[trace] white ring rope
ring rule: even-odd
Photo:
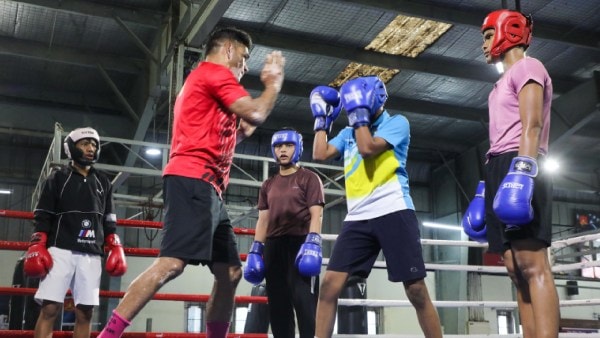
[[[440,301],[432,300],[433,305],[439,308],[456,308],[460,307],[481,308],[517,308],[517,301]],[[394,307],[412,307],[412,304],[407,300],[391,300],[369,299],[352,299],[340,298],[337,305],[350,306]],[[560,306],[563,307],[588,306],[600,305],[600,299],[587,299],[583,300],[564,300],[560,301]]]
[[[517,301],[438,301],[432,300],[433,306],[440,308],[476,307],[481,308],[489,307],[494,308],[517,308]],[[412,307],[413,305],[407,300],[391,300],[369,299],[352,299],[340,298],[338,301],[338,305],[349,306],[361,306],[384,307]]]
[[[506,274],[507,272],[505,267],[501,266],[489,266],[467,265],[443,264],[427,263],[425,265],[426,270],[452,271],[481,272],[495,274]],[[552,272],[560,272],[576,270],[583,268],[600,266],[600,261],[590,261],[586,262],[557,265],[552,267]],[[375,268],[386,268],[386,261],[377,261],[373,264]],[[328,265],[329,259],[327,258],[323,258],[322,265]]]
[[[374,337],[389,338],[423,338],[423,335],[409,335],[411,334],[403,335],[387,334],[377,335],[355,334],[334,334],[333,337],[336,338],[370,338]],[[476,334],[460,335],[444,334],[444,338],[524,338],[523,334]],[[590,333],[559,333],[559,338],[590,338],[595,337]]]
[[[461,241],[445,240],[425,239],[421,239],[421,244],[424,245],[456,246],[479,247],[484,248],[488,248],[488,243],[483,243],[472,241]],[[594,234],[586,235],[559,240],[552,242],[551,247],[554,248],[562,248],[574,244],[583,242],[592,241],[600,238],[600,233]],[[333,234],[320,234],[323,240],[335,241],[339,235]]]
[[[429,245],[452,246],[457,246],[476,247],[487,248],[489,244],[485,242],[483,243],[471,241],[461,241],[447,240],[425,239],[421,239],[421,245]],[[338,235],[334,234],[321,234],[321,237],[323,240],[334,241],[337,239]]]
[[[552,243],[552,247],[555,248],[562,248],[570,245],[573,244],[584,242],[591,241],[598,239],[600,239],[600,233],[595,234],[587,235],[586,235],[559,240],[556,241]]]
[[[427,270],[455,271],[480,272],[492,273],[497,274],[506,274],[507,272],[505,266],[490,266],[468,265],[441,264],[430,263],[426,263],[425,266]]]
[[[577,270],[583,268],[600,266],[600,261],[585,261],[585,262],[566,264],[552,266],[552,268],[551,268],[553,272],[560,272],[573,270]]]
[[[321,234],[321,238],[324,240],[335,241],[337,239],[338,235],[332,234]]]
[[[421,239],[421,244],[424,245],[430,245],[451,246],[455,246],[478,247],[485,248],[489,247],[487,242],[483,243],[472,241],[461,241],[445,240],[425,239]]]

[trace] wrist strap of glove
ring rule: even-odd
[[[122,246],[120,239],[120,238],[117,234],[113,233],[113,234],[108,235],[105,240],[106,244],[111,247],[120,246]]]
[[[47,241],[47,234],[44,232],[36,232],[32,234],[30,240],[30,245],[42,243],[46,243]]]
[[[476,189],[476,193],[475,195],[476,197],[485,198],[485,181],[479,181],[478,185]]]
[[[322,116],[318,116],[320,117],[315,117],[313,130],[316,132],[316,131],[320,131],[322,130],[328,132],[329,126],[327,126],[327,121],[326,117]]]
[[[370,124],[370,112],[365,108],[357,108],[352,111],[353,112],[348,112],[348,115],[349,125],[356,129],[357,128],[364,126],[369,126]]]
[[[311,243],[321,246],[322,242],[322,238],[321,238],[320,234],[313,232],[308,234],[305,240],[305,243]]]
[[[262,255],[264,250],[264,245],[263,243],[258,241],[254,241],[249,251],[249,253],[252,253]]]
[[[536,159],[528,156],[517,156],[513,158],[509,172],[509,174],[513,173],[517,173],[529,176],[533,178],[537,176],[538,172],[538,167]]]

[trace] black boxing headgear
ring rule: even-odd
[[[84,166],[88,166],[96,163],[99,157],[100,151],[100,140],[99,135],[96,130],[90,127],[83,128],[79,128],[75,129],[68,134],[65,139],[63,144],[64,146],[64,150],[68,158],[74,161],[78,164]],[[96,150],[94,154],[93,160],[90,161],[89,159],[85,158],[83,153],[80,149],[75,146],[77,142],[83,139],[89,139],[87,138],[95,140],[97,145]]]

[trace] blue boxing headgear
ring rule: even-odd
[[[286,143],[290,143],[294,144],[295,148],[294,153],[291,159],[292,164],[296,164],[299,160],[303,151],[303,146],[302,135],[294,130],[281,130],[274,133],[272,137],[271,144],[272,153],[276,162],[277,158],[275,154],[275,146]]]
[[[372,75],[374,76],[366,76],[361,78],[365,80],[365,86],[367,90],[373,90],[374,100],[372,107],[371,114],[374,115],[385,103],[388,97],[388,96],[385,84],[378,76]]]

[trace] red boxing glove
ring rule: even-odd
[[[52,258],[46,247],[47,239],[47,234],[43,232],[36,232],[31,235],[30,245],[25,256],[24,271],[27,276],[33,278],[41,278],[45,277],[53,265]]]
[[[105,242],[106,250],[108,251],[108,255],[105,266],[106,270],[110,276],[117,277],[124,275],[127,270],[127,264],[123,248],[121,244],[119,236],[116,234],[111,234],[106,237]]]

